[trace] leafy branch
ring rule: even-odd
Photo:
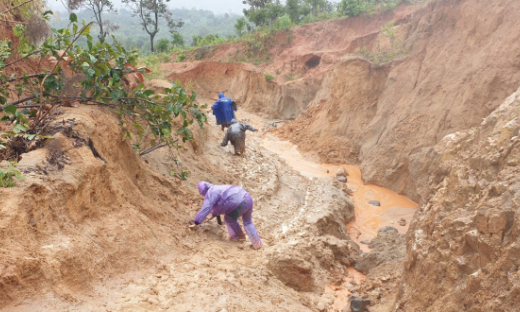
[[[18,140],[43,140],[50,137],[44,132],[46,127],[40,126],[55,109],[67,103],[73,103],[89,105],[102,105],[108,107],[118,114],[124,131],[123,140],[133,139],[138,150],[145,139],[151,136],[149,143],[152,147],[160,144],[172,147],[178,147],[177,143],[181,138],[183,142],[194,138],[189,128],[195,121],[201,128],[206,119],[202,110],[206,107],[197,105],[195,93],[188,94],[179,82],[174,82],[159,95],[145,88],[143,82],[143,75],[147,70],[143,68],[136,68],[138,57],[137,51],[128,51],[115,40],[110,44],[103,40],[94,43],[90,31],[91,23],[87,24],[83,21],[80,28],[76,15],[72,13],[69,18],[70,24],[67,28],[51,30],[51,35],[38,48],[24,41],[23,25],[18,25],[15,33],[20,39],[21,43],[17,50],[20,59],[37,55],[41,58],[55,57],[56,63],[50,70],[38,73],[24,73],[18,76],[7,76],[3,71],[6,66],[6,60],[13,56],[11,44],[5,40],[0,46],[0,102],[4,115],[2,120],[11,122],[12,129],[1,134],[0,148],[12,147],[12,142]],[[75,43],[80,38],[86,38],[87,48],[83,49]],[[12,99],[12,90],[16,90],[17,99]],[[39,107],[38,113],[27,108]]]

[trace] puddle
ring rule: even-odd
[[[307,177],[335,177],[338,169],[342,167],[349,173],[347,185],[353,192],[353,198],[355,205],[356,220],[347,224],[347,228],[352,237],[360,246],[365,253],[370,251],[367,245],[361,243],[361,241],[369,241],[376,236],[378,229],[387,226],[393,226],[401,233],[405,233],[408,229],[411,220],[418,207],[416,203],[412,201],[405,196],[400,195],[393,191],[374,185],[365,185],[361,178],[361,172],[358,166],[344,165],[321,164],[305,158],[299,153],[296,146],[289,142],[280,140],[272,134],[268,133],[264,135],[262,143],[263,147],[277,154],[291,167]],[[375,200],[380,202],[380,206],[376,206],[369,204],[369,200]],[[405,220],[405,226],[399,224],[401,219]]]

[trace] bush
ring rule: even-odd
[[[170,44],[170,42],[168,39],[164,38],[159,40],[158,41],[156,47],[156,51],[159,52],[167,52],[169,48]]]
[[[0,187],[6,188],[8,187],[12,187],[16,185],[14,178],[21,179],[25,179],[17,169],[15,169],[15,164],[11,163],[10,162],[8,168],[2,169],[0,167]]]
[[[246,30],[247,23],[244,17],[241,18],[237,19],[236,24],[234,25],[236,33],[237,33],[238,37],[242,37],[244,34]]]
[[[183,53],[182,53],[178,55],[176,59],[176,62],[181,62],[185,60],[187,56]]]
[[[290,18],[288,15],[284,15],[278,19],[278,29],[281,30],[288,30],[292,27],[292,23]]]
[[[274,78],[274,76],[270,74],[265,74],[265,77],[266,81],[272,81]]]
[[[49,139],[45,135],[48,128],[43,125],[51,120],[46,116],[53,116],[53,111],[65,104],[74,102],[86,105],[101,105],[118,114],[123,133],[123,139],[134,139],[134,146],[139,150],[142,143],[156,144],[164,143],[170,147],[178,148],[177,140],[187,141],[193,139],[189,126],[195,122],[202,127],[207,118],[202,111],[207,107],[197,105],[195,93],[186,91],[178,82],[173,82],[170,88],[164,88],[161,95],[156,95],[153,90],[145,89],[143,74],[151,72],[146,68],[137,68],[138,54],[136,50],[128,51],[117,42],[98,41],[94,42],[89,30],[92,23],[78,23],[77,14],[71,13],[69,27],[57,30],[53,29],[51,36],[39,48],[27,41],[24,25],[16,25],[15,34],[20,42],[18,49],[0,44],[0,101],[4,115],[1,119],[9,119],[15,127],[0,134],[0,149],[17,149],[11,142],[23,140],[21,145],[28,146],[38,140]],[[69,57],[68,66],[71,71],[82,76],[81,82],[73,86],[75,92],[68,92],[68,82],[63,75],[59,75],[60,68],[56,65],[51,71],[42,73],[31,71],[8,76],[3,70],[24,59],[21,53],[36,54],[42,58],[53,56],[61,60],[60,50],[67,47],[63,55]],[[10,89],[15,89],[19,95],[30,94],[24,101],[31,101],[33,105],[39,105],[41,111],[46,103],[53,103],[50,109],[41,116],[26,115],[23,102],[15,101],[8,103]],[[13,168],[1,172],[2,185],[11,185],[13,176],[17,177],[17,171]],[[88,44],[85,48],[73,44],[81,38]],[[150,59],[151,64],[156,62],[163,56],[159,54]],[[127,77],[134,77],[135,83],[128,82]],[[11,57],[15,60],[9,63],[4,62]]]

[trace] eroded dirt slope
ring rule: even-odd
[[[67,110],[58,120],[57,125],[75,124],[72,134],[85,138],[90,137],[106,162],[95,157],[87,146],[73,147],[75,139],[58,133],[56,137],[70,162],[62,171],[50,170],[47,164],[48,150],[44,148],[23,155],[20,165],[29,177],[14,188],[0,190],[3,205],[0,209],[0,300],[5,311],[60,311],[72,309],[76,311],[224,311],[314,311],[323,310],[332,303],[332,295],[323,293],[325,286],[345,273],[359,253],[359,248],[348,236],[343,225],[354,218],[353,203],[342,190],[335,187],[333,178],[311,180],[290,169],[276,155],[261,148],[257,133],[248,136],[248,151],[245,157],[234,156],[218,145],[224,133],[208,124],[203,131],[194,127],[197,142],[185,144],[178,158],[183,164],[178,169],[190,168],[190,180],[182,182],[169,176],[174,163],[172,154],[166,149],[160,149],[140,159],[127,141],[121,141],[122,135],[114,116],[99,108],[81,107]],[[243,185],[255,198],[254,220],[265,246],[257,251],[250,248],[250,242],[229,242],[226,228],[211,221],[192,231],[186,226],[200,207],[202,199],[195,190],[198,180]]]
[[[401,287],[400,299],[394,311],[517,311],[520,303],[520,214],[520,166],[520,91],[516,91],[477,127],[445,136],[430,152],[429,186],[431,191],[428,202],[417,213],[408,233],[406,271]]]

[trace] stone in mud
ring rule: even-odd
[[[347,171],[343,168],[341,168],[343,167],[339,168],[336,174],[337,177],[348,177],[349,175]]]
[[[345,183],[347,182],[347,178],[343,176],[338,176],[337,179],[339,181]]]
[[[371,200],[370,199],[369,204],[375,206],[380,206],[380,202],[375,200]]]
[[[372,239],[370,243],[371,252],[363,254],[357,261],[354,267],[360,272],[367,274],[372,269],[384,263],[398,262],[405,260],[406,250],[406,246],[405,235],[398,233],[398,229],[388,226],[387,227],[380,229],[376,238]]]
[[[360,312],[367,311],[366,307],[371,303],[371,300],[367,299],[359,298],[352,296],[349,299],[350,305],[350,309],[347,308],[349,307],[345,307],[342,312],[347,312],[351,311],[356,312]]]

